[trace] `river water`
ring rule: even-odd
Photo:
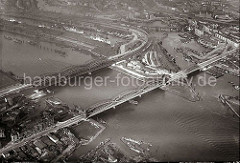
[[[87,151],[94,148],[102,141],[109,138],[119,146],[123,151],[127,151],[125,145],[121,143],[120,138],[124,136],[139,140],[143,140],[152,144],[151,155],[159,161],[182,161],[186,160],[191,161],[205,161],[203,160],[222,161],[232,159],[237,159],[239,151],[239,124],[233,116],[231,112],[220,103],[217,98],[219,94],[238,95],[238,91],[234,90],[228,81],[232,81],[238,84],[238,78],[228,75],[219,78],[216,87],[208,86],[196,86],[196,91],[200,93],[202,100],[197,102],[191,102],[179,96],[167,91],[160,90],[156,90],[136,99],[140,104],[134,105],[127,103],[121,105],[111,110],[105,112],[97,116],[107,122],[105,131],[95,140],[85,147],[81,147],[75,151],[71,159],[74,160]],[[49,88],[55,92],[55,95],[70,105],[75,104],[85,108],[96,103],[112,98],[125,91],[136,88],[136,86],[127,85],[129,86],[117,85],[116,82],[109,81],[107,86],[99,86],[93,85],[90,90],[83,85],[76,87],[55,87]],[[45,55],[51,53],[50,51],[33,49],[30,45],[24,48],[17,44],[5,45],[3,42],[4,48],[1,54],[2,56],[11,55],[11,59],[15,61],[14,65],[10,62],[3,62],[3,68],[21,75],[24,71],[32,74],[41,72],[45,69],[44,73],[47,73],[50,68],[42,68],[41,70],[30,63],[28,59],[22,56],[38,53],[43,53],[40,55]],[[92,76],[95,77],[99,76],[104,77],[108,76],[114,80],[119,73],[108,68],[93,73]],[[203,76],[209,77],[206,73],[202,72],[194,75],[194,84],[197,84],[198,77]],[[81,57],[73,62],[84,62],[90,58]],[[20,59],[25,64],[16,65]],[[185,61],[180,61],[181,66],[186,65]],[[178,56],[179,61],[183,56]],[[56,68],[64,68],[65,65]],[[119,77],[124,78],[123,74]]]
[[[119,145],[123,151],[126,151],[126,147],[120,142],[120,138],[124,136],[139,140],[143,140],[153,144],[151,155],[160,161],[199,160],[222,160],[237,159],[238,155],[239,131],[239,125],[235,118],[231,116],[234,115],[220,103],[217,98],[219,94],[238,95],[238,92],[232,88],[228,81],[233,81],[237,83],[238,79],[226,74],[225,76],[219,79],[215,87],[209,86],[202,87],[200,86],[196,86],[196,90],[200,93],[202,100],[197,102],[190,102],[174,94],[160,90],[156,90],[143,96],[142,98],[137,99],[140,103],[137,105],[133,105],[126,103],[114,109],[101,114],[97,117],[107,121],[107,128],[100,136],[87,147],[79,148],[75,153],[73,158],[77,158],[80,154],[95,147],[101,141],[107,138],[111,138],[111,140]],[[204,73],[199,73],[194,78],[194,83],[197,83],[198,78],[206,75],[208,79],[209,76]],[[109,92],[105,89],[104,94],[112,94],[113,90]],[[95,91],[91,94],[98,93],[102,97],[100,91]],[[115,72],[111,70],[110,72],[114,74]],[[92,97],[85,94],[88,98]]]
[[[37,76],[44,74],[50,74],[55,72],[59,72],[60,70],[72,65],[83,64],[93,59],[91,55],[87,55],[74,51],[69,48],[63,48],[49,43],[43,42],[37,43],[39,44],[35,46],[27,44],[27,42],[32,40],[25,37],[4,32],[0,32],[1,48],[2,46],[0,55],[2,66],[3,71],[12,71],[16,75],[23,77],[25,72],[27,75],[32,77]],[[17,39],[25,42],[23,43],[17,43],[13,41]],[[12,40],[8,40],[4,38],[4,35],[12,38]],[[60,51],[64,53],[58,53],[54,50]]]
[[[202,87],[197,81],[204,77],[207,82],[210,76],[203,72],[193,73],[193,83],[201,97],[201,101],[195,102],[188,101],[179,96],[169,92],[161,90],[156,90],[145,95],[141,98],[138,98],[139,104],[133,105],[126,103],[116,108],[103,113],[97,116],[107,122],[107,128],[99,137],[88,146],[78,148],[71,159],[76,159],[79,155],[84,153],[88,150],[92,149],[102,141],[109,138],[119,146],[121,150],[129,152],[126,147],[120,140],[121,137],[129,137],[138,140],[143,140],[153,145],[151,152],[153,157],[160,161],[182,161],[186,160],[191,161],[202,161],[211,160],[215,161],[222,160],[236,160],[239,156],[239,125],[236,117],[233,117],[232,112],[224,107],[218,100],[219,94],[226,94],[236,96],[240,93],[227,82],[231,81],[236,84],[240,81],[238,78],[227,74],[217,80],[216,86],[207,85]],[[168,49],[177,59],[177,62],[181,68],[186,68],[189,63],[182,59],[182,55]],[[116,74],[111,69],[107,73]]]

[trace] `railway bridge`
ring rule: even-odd
[[[87,113],[87,117],[92,117],[103,112],[116,107],[117,106],[123,103],[133,99],[137,97],[140,97],[145,94],[159,88],[163,88],[175,81],[178,81],[185,78],[191,74],[197,71],[202,70],[206,67],[211,65],[228,56],[236,52],[237,49],[235,49],[229,50],[225,49],[222,54],[213,58],[198,64],[194,64],[183,70],[175,74],[171,77],[166,80],[167,79],[158,79],[151,83],[146,83],[145,85],[134,90],[129,90],[131,91],[124,92],[116,97],[113,98],[113,99],[101,102],[88,108],[86,112]]]

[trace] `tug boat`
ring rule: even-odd
[[[37,45],[37,42],[31,41],[27,41],[30,45],[35,46]]]
[[[130,150],[135,151],[133,152],[140,153],[138,154],[144,153],[144,149],[140,147],[142,146],[141,145],[144,143],[141,141],[137,141],[130,138],[122,137],[121,140],[124,144],[130,148]]]
[[[8,40],[12,40],[13,39],[9,36],[4,35],[4,38]]]
[[[22,40],[16,39],[12,41],[19,44],[21,44],[24,42]]]
[[[46,93],[45,92],[41,90],[42,91],[36,90],[34,90],[34,94],[30,95],[29,98],[33,100],[34,100],[38,99],[46,95]]]
[[[46,101],[48,104],[53,105],[58,105],[62,104],[62,101],[59,99],[55,97],[49,97],[51,98],[47,98]]]
[[[138,105],[138,101],[133,100],[129,100],[129,103],[134,105]]]

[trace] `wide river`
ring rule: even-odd
[[[105,112],[97,116],[107,122],[105,131],[96,139],[87,146],[81,147],[75,151],[71,158],[75,159],[87,151],[94,148],[102,141],[109,138],[119,146],[125,152],[127,148],[120,140],[121,137],[129,137],[138,140],[142,140],[152,144],[151,151],[151,155],[159,161],[180,161],[189,160],[187,161],[222,160],[237,159],[239,156],[239,124],[233,116],[231,112],[222,105],[217,98],[219,94],[224,94],[236,96],[239,92],[233,89],[227,81],[232,81],[238,84],[238,78],[230,75],[226,75],[219,78],[215,87],[209,86],[196,86],[196,91],[200,93],[202,100],[197,102],[191,102],[175,94],[165,91],[159,89],[144,95],[140,98],[136,99],[140,104],[134,105],[127,103],[121,105],[111,110]],[[60,87],[50,88],[55,91],[55,95],[70,105],[75,104],[85,108],[99,102],[112,98],[125,91],[136,88],[130,85],[126,86],[113,82],[118,74],[118,72],[107,68],[93,73],[91,77],[97,77],[110,78],[105,86],[101,86],[93,85],[92,87],[81,84],[81,86],[73,87]],[[40,52],[36,52],[44,50],[25,46],[23,50],[19,50],[20,45],[15,43],[10,43],[6,45],[6,40],[2,42],[4,46],[1,55],[6,57],[8,54],[15,63],[19,64],[18,59],[22,59],[23,64],[27,58],[23,59],[22,56],[28,54],[37,55],[37,61],[42,61],[38,55],[44,55],[50,51]],[[28,64],[16,65],[12,65],[12,63],[7,63],[3,61],[2,67],[19,74],[31,67]],[[194,83],[196,84],[199,77],[203,76],[210,77],[204,72],[194,74]],[[55,68],[63,68],[67,65],[62,65],[62,60],[59,59]],[[29,72],[38,72],[40,68],[32,66]],[[89,56],[78,59],[81,63],[88,60]],[[185,61],[178,62],[182,67],[187,64]],[[46,74],[50,67],[42,68]],[[121,73],[120,78],[123,79],[127,77]],[[51,60],[45,60],[47,66],[52,65],[47,63]],[[76,57],[71,60],[76,62]],[[178,56],[178,60],[182,58],[182,56]]]

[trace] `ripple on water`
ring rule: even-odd
[[[194,134],[201,139],[218,151],[221,152],[226,159],[234,160],[239,158],[239,137],[236,135],[239,135],[239,130],[238,132],[239,127],[238,123],[230,120],[231,117],[222,117],[218,115],[214,115],[210,113],[204,112],[200,112],[200,110],[198,114],[191,112],[175,112],[172,114],[173,118],[177,124],[189,132]]]

